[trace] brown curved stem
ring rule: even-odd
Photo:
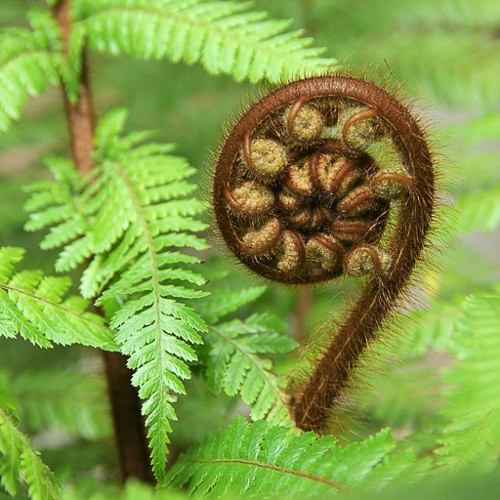
[[[415,183],[407,192],[388,250],[393,260],[385,281],[375,276],[371,278],[358,301],[347,315],[322,356],[309,379],[296,397],[293,406],[293,414],[297,426],[305,430],[320,431],[346,384],[348,378],[367,345],[375,339],[388,314],[396,307],[398,297],[404,289],[416,264],[430,226],[434,204],[434,176],[431,158],[424,136],[417,123],[400,103],[378,88],[375,93],[365,81],[347,90],[353,97],[378,107],[379,113],[391,126],[393,131],[393,140]],[[345,81],[340,84],[345,88],[350,81]]]
[[[123,480],[133,477],[142,481],[154,483],[148,456],[148,449],[141,412],[141,403],[136,388],[131,385],[132,372],[127,366],[127,358],[120,353],[112,352],[103,352],[103,356],[114,425],[116,442],[118,447],[121,470]],[[72,155],[79,172],[84,176],[95,166],[92,158],[93,148],[93,140],[95,125],[92,100],[87,68],[87,60],[85,50],[82,51],[82,68],[79,80],[80,84],[80,94],[77,103],[71,103],[67,97],[67,89],[63,88],[64,101],[71,144]],[[66,52],[71,31],[70,4],[69,0],[61,0],[52,11],[62,31],[64,46]]]

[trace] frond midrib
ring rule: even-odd
[[[133,205],[136,211],[143,234],[146,239],[148,247],[148,252],[150,257],[151,271],[151,279],[153,286],[155,315],[156,319],[155,324],[157,348],[157,358],[160,366],[163,366],[163,359],[162,338],[160,304],[161,296],[159,288],[160,284],[158,280],[158,274],[156,254],[153,238],[136,192],[127,174],[120,164],[115,163],[113,166],[123,181],[129,193]],[[164,394],[163,385],[159,383],[159,390],[161,394],[161,399],[164,400]]]
[[[183,462],[194,463],[214,464],[219,463],[237,463],[247,465],[252,467],[256,467],[268,469],[286,474],[293,475],[325,484],[329,486],[343,491],[349,493],[350,491],[347,487],[337,482],[318,476],[304,472],[256,461],[243,459],[229,458],[231,459],[215,459],[211,460],[193,459],[184,459]]]

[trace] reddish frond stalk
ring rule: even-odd
[[[80,94],[76,103],[71,102],[67,96],[67,92],[63,85],[65,111],[68,123],[68,127],[70,135],[71,149],[74,161],[79,171],[82,175],[86,175],[94,167],[94,162],[92,158],[95,123],[90,86],[88,76],[86,51],[84,48],[81,57],[81,71],[79,76]],[[61,0],[54,8],[54,15],[61,29],[62,34],[64,51],[68,54],[68,46],[69,40],[72,30],[72,21],[70,15],[70,4],[69,0]]]

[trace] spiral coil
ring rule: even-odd
[[[223,147],[232,151],[221,153],[215,176],[214,202],[220,229],[228,245],[242,262],[256,273],[275,281],[294,284],[323,282],[345,274],[359,276],[371,272],[383,273],[389,264],[389,257],[380,244],[392,201],[400,198],[413,181],[403,169],[391,171],[381,169],[376,159],[367,151],[374,143],[390,136],[389,126],[378,116],[377,109],[354,100],[339,96],[313,96],[309,98],[301,96],[271,107],[266,114],[262,113],[262,101],[247,112],[240,124],[247,119],[254,124],[240,134],[235,144],[231,136]],[[253,115],[256,109],[260,112],[257,121]],[[275,94],[266,97],[269,105]]]

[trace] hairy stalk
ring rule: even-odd
[[[368,275],[361,297],[348,313],[309,378],[292,399],[292,410],[296,425],[302,429],[320,431],[363,352],[396,304],[419,258],[431,223],[434,205],[434,175],[432,161],[423,132],[405,106],[384,90],[363,80],[342,76],[324,76],[297,81],[271,92],[248,110],[231,130],[220,152],[214,177],[213,194],[214,210],[219,228],[229,248],[248,268],[266,278],[281,283],[298,285],[328,281],[344,274],[358,277]]]
[[[141,410],[141,403],[136,389],[131,384],[132,371],[127,367],[127,358],[120,353],[112,352],[103,352],[103,356],[114,425],[116,442],[118,447],[123,482],[131,477],[147,482],[154,482],[148,456],[148,450]],[[90,172],[94,165],[92,157],[95,124],[87,64],[86,50],[83,48],[80,81],[80,94],[77,102],[73,103],[68,99],[66,90],[63,85],[64,102],[73,157],[78,170],[82,176]],[[61,29],[65,51],[67,51],[69,38],[71,34],[70,0],[61,0],[53,10],[53,14]]]

